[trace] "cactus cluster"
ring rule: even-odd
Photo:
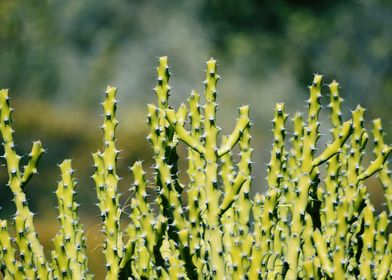
[[[353,111],[350,120],[343,122],[338,84],[334,81],[328,85],[332,141],[323,150],[318,145],[320,121],[322,75],[316,75],[309,89],[308,110],[306,118],[297,112],[292,120],[293,133],[286,132],[287,114],[283,103],[276,104],[273,125],[274,140],[267,172],[268,191],[251,196],[251,181],[252,149],[251,144],[249,106],[239,107],[239,116],[231,134],[223,136],[216,120],[217,102],[217,63],[213,58],[207,62],[204,97],[193,90],[187,101],[176,110],[169,106],[169,70],[167,57],[161,57],[157,68],[156,105],[148,105],[147,121],[150,131],[148,137],[154,152],[153,176],[148,176],[139,160],[131,168],[134,179],[130,190],[132,194],[129,215],[124,218],[119,201],[117,163],[119,152],[116,147],[116,88],[108,87],[105,94],[103,132],[103,149],[93,154],[95,172],[92,177],[95,183],[104,238],[103,251],[106,259],[107,279],[390,279],[392,275],[392,234],[387,230],[392,221],[392,180],[387,160],[392,148],[385,144],[380,119],[373,121],[374,160],[364,167],[363,156],[369,136],[364,127],[364,109],[359,106]],[[9,178],[8,185],[13,192],[16,211],[13,220],[15,234],[10,234],[6,220],[0,221],[0,269],[5,279],[93,279],[88,269],[84,231],[77,214],[78,205],[74,198],[76,185],[70,159],[60,164],[61,176],[57,191],[60,229],[53,240],[54,246],[50,259],[45,257],[34,228],[33,216],[22,188],[37,171],[37,164],[44,151],[40,142],[34,142],[27,165],[21,170],[19,164],[20,157],[15,150],[8,91],[3,89],[0,93],[0,132],[3,138],[4,156]],[[364,179],[377,173],[383,187],[387,209],[377,214],[369,198]],[[181,182],[179,174],[179,156],[176,150],[182,141],[187,148],[187,183]],[[126,227],[120,227],[120,221],[128,223]]]

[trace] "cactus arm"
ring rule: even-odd
[[[157,172],[157,181],[159,190],[159,194],[157,202],[165,216],[169,218],[169,229],[171,237],[178,239],[176,230],[185,226],[185,220],[181,217],[182,207],[181,202],[179,198],[181,194],[182,190],[178,180],[178,176],[176,146],[177,141],[174,136],[174,132],[167,120],[165,110],[168,109],[168,100],[170,89],[169,80],[170,74],[167,57],[160,57],[157,69],[158,79],[158,85],[153,89],[157,97],[158,107],[150,110],[149,116],[150,132],[149,137],[154,149],[155,169]],[[174,214],[178,218],[177,225],[172,224]]]
[[[299,189],[299,196],[295,200],[293,204],[293,216],[291,224],[291,234],[289,238],[289,242],[290,246],[288,246],[287,259],[289,265],[288,276],[287,274],[288,279],[296,279],[298,275],[298,263],[299,259],[301,235],[303,219],[305,215],[306,206],[308,197],[308,190],[312,182],[310,176],[305,174],[299,181],[299,185],[302,189]]]
[[[392,220],[392,179],[391,172],[388,167],[388,161],[385,161],[383,168],[379,173],[379,180],[383,186],[385,199],[389,214],[389,219]],[[373,152],[376,156],[382,153],[382,149],[385,145],[381,120],[377,119],[373,121],[373,133],[374,143],[375,147]]]
[[[210,258],[209,265],[212,276],[219,279],[224,278],[224,267],[223,250],[222,237],[218,214],[219,212],[219,203],[221,196],[220,192],[217,187],[218,181],[217,175],[218,175],[217,137],[220,130],[215,124],[216,122],[216,96],[217,90],[216,88],[219,77],[216,72],[217,64],[216,60],[210,59],[207,63],[205,86],[205,95],[206,103],[204,107],[204,114],[205,152],[204,156],[206,163],[205,174],[206,172],[205,183],[206,181],[205,188],[207,198],[206,205],[205,223],[209,225],[209,226],[205,234],[206,239],[205,240]]]
[[[312,165],[314,152],[316,151],[316,145],[317,141],[320,136],[318,131],[320,123],[318,120],[318,116],[321,106],[320,107],[321,89],[321,85],[322,75],[315,74],[313,82],[311,86],[309,87],[310,95],[308,102],[309,107],[308,110],[308,123],[305,129],[305,133],[303,139],[303,159],[302,168],[304,172],[310,172],[314,166]]]
[[[250,122],[249,117],[249,106],[245,106],[240,108],[240,117],[237,123],[236,128],[232,134],[226,139],[223,145],[224,149],[220,148],[218,152],[219,157],[219,151],[222,151],[222,156],[229,152],[239,140],[240,146],[240,154],[241,158],[238,167],[238,172],[233,181],[232,187],[227,189],[223,198],[220,208],[219,215],[221,216],[228,208],[233,202],[235,198],[240,192],[245,182],[248,181],[247,185],[249,185],[251,181],[250,177],[251,165],[251,155],[253,151],[250,147],[250,143],[251,137],[249,131]],[[245,193],[247,197],[250,191],[249,186],[241,193]],[[240,202],[244,208],[248,208],[245,201]],[[228,174],[223,173],[220,175],[225,177],[231,174]],[[249,216],[248,210],[243,209],[247,214],[244,216]],[[227,147],[230,147],[227,152],[224,152]],[[237,140],[234,140],[236,136]]]
[[[324,163],[339,152],[344,143],[350,135],[351,133],[351,121],[346,121],[348,122],[343,123],[341,131],[338,136],[337,139],[330,144],[328,146],[323,152],[323,153],[313,160],[312,165],[314,167],[318,166]]]
[[[249,118],[249,106],[244,106],[239,109],[240,112],[240,116],[238,120],[237,118],[237,123],[235,128],[229,137],[224,145],[220,147],[217,153],[217,156],[220,157],[225,154],[229,152],[236,144],[240,139],[243,132],[247,126],[249,126],[250,121]]]
[[[338,173],[343,171],[345,163],[342,163],[345,151],[343,143],[342,143],[339,153],[329,159],[327,163],[327,173],[325,177],[326,193],[324,199],[323,208],[324,210],[321,214],[321,219],[323,224],[322,228],[326,239],[329,242],[331,249],[335,247],[335,242],[334,238],[337,229],[336,224],[338,218],[337,216],[339,212],[336,208],[339,203],[339,183],[338,178],[340,177]],[[333,82],[329,84],[330,96],[330,102],[328,106],[330,109],[330,119],[332,127],[331,131],[333,142],[343,136],[341,132],[343,123],[342,118],[341,106],[342,100],[339,93],[339,84],[334,80]],[[336,247],[333,256],[334,268],[334,275],[339,278],[344,277],[344,273],[338,260],[338,257],[335,257],[335,252],[341,259],[341,247]]]
[[[366,179],[382,169],[387,158],[391,152],[392,151],[392,147],[385,145],[384,146],[381,152],[374,161],[370,164],[368,168],[360,174],[359,173],[358,179],[357,177],[358,182]]]
[[[271,159],[267,166],[268,167],[267,174],[267,182],[269,187],[273,189],[279,189],[283,175],[281,173],[282,167],[285,163],[286,159],[285,155],[286,153],[284,147],[284,141],[286,133],[285,126],[285,122],[287,118],[287,115],[284,111],[284,107],[285,107],[283,103],[277,103],[275,107],[275,113],[273,122],[274,126],[273,135],[274,133],[274,141],[271,153]]]
[[[37,166],[39,161],[41,157],[44,152],[44,150],[40,141],[34,141],[33,144],[32,149],[29,155],[29,159],[28,164],[24,167],[24,171],[22,177],[22,189],[26,184],[31,178],[34,174],[37,174]]]
[[[91,178],[94,180],[96,187],[96,192],[98,200],[98,201],[97,205],[100,210],[100,216],[103,222],[105,220],[106,212],[105,199],[106,191],[106,187],[103,174],[104,170],[104,165],[103,161],[102,154],[99,150],[98,152],[92,154],[94,165],[95,171]]]
[[[221,162],[220,171],[219,175],[222,181],[222,186],[224,187],[223,191],[225,194],[231,191],[231,186],[232,186],[236,176],[235,164],[233,161],[233,155],[231,151],[222,156],[220,159]],[[227,140],[228,139],[226,135],[222,135],[222,145],[224,145]]]
[[[285,178],[287,167],[287,153],[284,142],[286,135],[285,123],[288,116],[285,112],[285,107],[283,103],[277,103],[275,106],[275,110],[273,122],[274,127],[273,132],[274,138],[270,161],[267,166],[267,181],[269,188],[266,198],[270,200],[265,205],[263,211],[264,220],[268,218],[271,222],[267,224],[263,229],[263,231],[268,233],[264,236],[262,243],[263,250],[272,251],[265,255],[264,259],[270,255],[276,256],[281,254],[284,249],[283,248],[280,238],[289,232],[287,226],[282,224],[288,220],[289,212],[290,211],[289,207],[278,207],[281,205],[290,205],[290,202],[285,199],[285,193],[287,189],[283,180]],[[272,267],[266,266],[265,277],[269,277],[271,268]],[[275,199],[270,198],[275,197]]]
[[[304,130],[302,162],[301,167],[302,175],[299,180],[298,189],[298,195],[295,200],[293,208],[290,241],[290,246],[288,247],[287,258],[289,266],[287,277],[289,279],[296,279],[298,275],[298,263],[300,250],[301,232],[304,218],[309,196],[309,189],[313,183],[312,181],[311,172],[314,167],[312,164],[314,152],[316,151],[316,145],[319,134],[318,130],[320,124],[318,120],[318,115],[320,110],[321,84],[322,76],[317,74],[314,77],[312,85],[309,87],[310,95],[308,102],[308,123]]]
[[[297,194],[299,193],[299,179],[301,174],[301,170],[303,149],[304,123],[302,115],[297,112],[294,116],[292,120],[294,132],[290,139],[291,145],[291,149],[287,156],[287,161],[285,165],[286,171],[282,173],[284,177],[282,181],[282,194],[279,199],[278,206],[279,228],[281,228],[281,233],[279,239],[282,239],[278,242],[284,244],[290,235],[290,226],[289,222],[293,209],[293,203]],[[287,253],[287,246],[282,246],[281,253],[285,256]]]
[[[13,193],[14,197],[14,201],[16,208],[16,213],[14,218],[16,234],[16,243],[19,249],[19,252],[23,259],[23,265],[27,268],[37,267],[37,271],[32,273],[43,279],[47,279],[48,275],[48,268],[45,262],[45,258],[42,246],[39,242],[35,229],[33,221],[33,215],[28,206],[26,196],[22,189],[22,175],[19,166],[20,156],[16,153],[13,135],[14,131],[11,124],[11,114],[13,110],[9,105],[8,90],[0,90],[0,132],[2,136],[5,154],[4,153],[9,178],[8,185]],[[27,273],[28,277],[35,277]]]
[[[236,177],[231,187],[229,192],[225,194],[224,198],[220,206],[219,207],[219,216],[222,216],[232,204],[234,201],[236,196],[240,191],[241,188],[247,180],[248,178],[243,175],[244,174],[239,173]]]
[[[348,157],[347,161],[346,174],[347,181],[345,185],[345,194],[348,198],[349,201],[356,199],[356,202],[352,204],[351,208],[349,212],[349,219],[357,215],[357,209],[363,200],[364,198],[360,194],[361,188],[364,192],[364,187],[362,184],[358,184],[359,182],[358,178],[359,174],[363,172],[363,167],[362,169],[361,163],[366,142],[362,140],[366,137],[366,132],[363,126],[364,115],[365,109],[358,105],[356,109],[352,113],[353,131],[351,136],[350,147],[347,152]]]
[[[122,257],[123,251],[122,235],[120,231],[120,219],[121,211],[119,207],[119,195],[117,189],[119,178],[116,171],[116,164],[119,152],[115,146],[115,130],[119,122],[115,117],[117,104],[116,95],[117,89],[113,87],[108,86],[105,95],[105,101],[102,103],[104,111],[104,122],[102,126],[104,137],[104,150],[93,155],[96,170],[93,178],[96,183],[97,193],[101,215],[103,222],[103,231],[105,235],[104,248],[104,252],[106,259],[106,264],[107,272],[106,279],[115,279],[119,272],[119,264]]]
[[[193,138],[185,128],[177,121],[176,116],[176,115],[173,109],[169,109],[166,111],[166,115],[169,122],[172,125],[176,132],[179,139],[185,143],[188,146],[196,151],[201,154],[205,154],[205,149],[197,140]]]
[[[292,121],[294,128],[293,136],[290,139],[291,144],[291,148],[290,152],[288,156],[288,162],[290,178],[292,180],[291,184],[293,189],[289,190],[290,196],[294,190],[295,185],[299,176],[300,171],[302,152],[303,154],[302,147],[302,141],[304,130],[304,126],[303,119],[301,113],[297,112],[293,118]]]
[[[204,247],[204,243],[202,239],[202,220],[201,216],[205,208],[206,195],[204,190],[205,178],[204,168],[206,164],[202,154],[201,154],[190,147],[188,147],[188,168],[187,173],[189,177],[189,188],[187,188],[188,206],[188,218],[190,226],[189,235],[189,249],[196,267],[199,277],[206,277],[205,270],[203,270],[205,266],[204,255],[205,251]],[[191,131],[190,132],[193,138],[202,144],[202,137],[203,131],[202,123],[203,117],[201,113],[201,107],[199,103],[200,96],[197,92],[193,91],[188,99],[189,109],[188,115],[190,120]]]
[[[79,206],[74,199],[76,183],[75,179],[73,177],[73,170],[71,164],[71,160],[65,160],[58,166],[60,167],[62,179],[58,184],[56,195],[58,199],[59,208],[59,214],[58,218],[60,222],[60,229],[54,240],[55,244],[55,251],[52,255],[56,256],[55,263],[61,264],[57,269],[65,276],[71,279],[77,279],[80,277],[87,279],[91,279],[92,275],[88,273],[86,250],[84,231],[77,214],[77,210]],[[60,259],[64,257],[64,261]]]
[[[332,126],[331,132],[332,132],[333,139],[337,139],[339,136],[342,123],[342,119],[341,104],[343,101],[339,93],[339,83],[338,83],[334,80],[328,85],[330,92],[330,102],[328,105],[331,111],[330,114],[330,118]]]

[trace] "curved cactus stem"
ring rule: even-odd
[[[357,180],[358,182],[364,180],[379,171],[383,169],[385,161],[391,152],[392,151],[392,147],[385,145],[384,144],[383,150],[382,148],[381,152],[374,161],[370,164],[368,168],[360,174],[358,176]]]
[[[37,174],[37,166],[40,159],[42,155],[45,151],[42,147],[42,145],[40,141],[34,141],[33,144],[32,149],[28,156],[29,156],[29,160],[27,165],[24,167],[24,171],[22,177],[22,187],[24,187],[34,174]]]
[[[26,196],[22,189],[23,185],[23,175],[20,171],[19,164],[21,157],[16,153],[14,139],[14,132],[11,121],[11,114],[13,110],[9,104],[8,90],[0,90],[0,132],[3,138],[4,154],[9,178],[8,185],[13,193],[16,212],[14,217],[16,236],[16,241],[22,261],[22,265],[28,268],[36,267],[38,269],[31,274],[27,274],[28,277],[38,277],[41,279],[48,279],[48,267],[46,263],[42,246],[39,242],[35,229],[33,221],[33,215],[28,206]],[[30,166],[34,169],[41,152],[40,145],[36,142],[38,144],[33,144],[33,159]],[[30,176],[29,174],[32,170],[27,169],[26,179]]]
[[[351,121],[346,121],[348,122],[343,123],[341,130],[341,131],[336,139],[330,144],[328,146],[319,156],[312,161],[312,166],[315,167],[320,165],[324,163],[330,159],[332,157],[338,153],[339,153],[341,148],[351,133],[351,128],[352,126]]]
[[[173,109],[169,109],[166,111],[166,115],[168,120],[175,130],[176,134],[177,132],[177,137],[182,141],[188,146],[196,151],[201,154],[205,154],[205,148],[201,145],[199,141],[192,137],[186,129],[182,125],[177,122],[176,114],[174,110]]]
[[[240,113],[240,116],[237,120],[236,126],[233,131],[228,138],[224,145],[220,147],[217,153],[217,156],[220,157],[232,150],[233,148],[240,139],[245,129],[249,126],[250,122],[249,115],[249,106],[244,106],[239,109]]]

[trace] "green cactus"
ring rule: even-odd
[[[167,57],[160,57],[157,69],[158,78],[156,88],[157,105],[148,105],[147,121],[150,131],[148,137],[153,149],[154,173],[152,177],[146,173],[140,161],[135,162],[131,168],[133,179],[128,217],[124,217],[119,201],[117,163],[119,151],[116,147],[116,88],[108,87],[105,93],[103,132],[103,149],[93,154],[95,172],[92,177],[95,183],[104,239],[102,248],[106,259],[107,279],[388,279],[392,277],[392,234],[388,232],[392,217],[392,180],[387,158],[392,148],[384,143],[381,120],[373,121],[374,159],[365,167],[363,157],[369,136],[364,127],[364,109],[359,106],[353,111],[350,120],[343,121],[338,83],[334,81],[328,85],[332,141],[322,150],[318,145],[323,84],[321,75],[316,74],[310,87],[307,117],[297,112],[292,120],[293,133],[289,133],[286,128],[288,117],[283,103],[276,104],[273,122],[273,144],[267,172],[268,191],[251,195],[252,178],[251,174],[252,158],[249,106],[239,107],[239,116],[231,134],[223,136],[217,122],[217,62],[211,58],[207,63],[203,105],[199,93],[192,91],[187,101],[176,110],[169,105],[170,75]],[[77,213],[78,205],[75,199],[76,182],[70,159],[60,163],[61,177],[56,193],[58,204],[60,228],[53,240],[54,246],[50,257],[45,257],[34,228],[33,217],[23,190],[31,177],[36,173],[39,160],[44,151],[39,141],[34,142],[27,165],[21,170],[14,142],[8,91],[0,90],[0,130],[3,140],[5,161],[9,178],[8,185],[13,193],[16,210],[13,221],[14,235],[6,220],[0,220],[0,271],[5,279],[92,279],[86,256],[86,238]],[[387,210],[377,214],[366,189],[366,179],[376,173],[383,187]],[[187,184],[180,181],[178,147],[182,142],[187,148]],[[127,222],[127,226],[122,228],[119,221]],[[238,156],[233,154],[236,148],[239,152]]]
[[[93,154],[94,166],[96,170],[93,176],[96,185],[97,195],[99,201],[98,205],[100,209],[100,215],[103,221],[103,231],[105,235],[104,246],[104,252],[106,259],[106,268],[108,272],[106,279],[115,279],[120,271],[119,264],[123,256],[123,247],[122,233],[120,230],[120,222],[121,210],[119,204],[119,195],[117,189],[119,178],[116,171],[116,164],[119,153],[115,146],[115,130],[119,122],[115,117],[116,109],[117,105],[116,94],[117,89],[109,86],[105,93],[106,97],[104,102],[102,103],[104,111],[104,121],[102,128],[104,135],[104,146],[103,151],[99,151]]]
[[[85,250],[85,239],[83,228],[79,221],[79,218],[77,214],[78,205],[74,198],[75,193],[76,182],[73,177],[74,172],[71,166],[71,160],[65,160],[59,165],[62,176],[62,180],[58,184],[56,195],[58,199],[58,208],[59,214],[58,218],[61,226],[53,241],[55,250],[52,253],[53,264],[52,266],[53,276],[58,279],[80,279],[81,276],[84,279],[91,279],[92,275],[88,271],[87,258]]]
[[[41,156],[44,151],[39,141],[34,142],[29,158],[29,161],[21,173],[19,162],[21,158],[16,152],[15,148],[16,146],[14,142],[11,114],[13,110],[9,104],[8,90],[0,90],[0,132],[3,138],[4,156],[7,168],[9,180],[7,184],[13,193],[16,212],[14,217],[15,235],[15,242],[18,248],[19,256],[22,262],[21,270],[23,270],[27,278],[33,278],[38,277],[41,279],[48,279],[48,266],[44,258],[43,248],[40,244],[35,231],[33,220],[33,213],[29,210],[27,200],[23,188],[28,179],[35,173],[37,164]]]

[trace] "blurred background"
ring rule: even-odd
[[[191,1],[169,0],[154,1],[128,0],[94,1],[90,0],[68,1],[27,1],[1,0],[0,8],[0,88],[9,88],[14,112],[15,135],[19,154],[28,154],[32,140],[41,139],[47,151],[40,163],[39,176],[35,176],[26,188],[30,206],[37,213],[36,220],[40,237],[50,251],[50,240],[57,230],[55,189],[60,175],[57,166],[64,158],[72,158],[78,181],[78,200],[82,204],[80,212],[88,234],[91,269],[101,278],[103,267],[101,249],[95,245],[101,239],[94,185],[90,177],[93,172],[91,154],[101,147],[101,103],[107,84],[118,86],[118,118],[121,122],[118,131],[118,148],[122,150],[119,171],[122,180],[120,185],[124,203],[127,198],[131,177],[128,168],[137,159],[144,159],[146,168],[151,162],[151,149],[145,138],[148,131],[145,123],[146,103],[155,103],[155,96],[151,90],[155,85],[157,57],[168,54],[172,75],[172,105],[176,106],[185,101],[192,89],[203,91],[205,61],[212,57],[218,59],[221,78],[218,95],[220,125],[227,134],[233,127],[239,105],[250,104],[253,123],[254,171],[255,180],[252,191],[263,191],[265,187],[265,165],[268,161],[272,139],[270,122],[275,102],[285,102],[288,112],[303,111],[313,73],[323,73],[326,84],[335,79],[340,81],[345,117],[359,104],[367,108],[365,125],[370,129],[372,118],[383,118],[387,144],[392,141],[392,2],[387,0],[322,0],[318,1],[304,0],[241,0],[197,0]],[[6,186],[6,171],[3,165],[0,169],[0,218],[10,218],[14,212],[10,193]],[[378,209],[382,209],[382,191],[376,179],[369,181],[373,201]],[[326,134],[329,128],[326,109],[322,114],[323,121],[322,129]],[[328,98],[325,93],[323,101],[326,106]],[[367,153],[371,159],[371,142]]]

